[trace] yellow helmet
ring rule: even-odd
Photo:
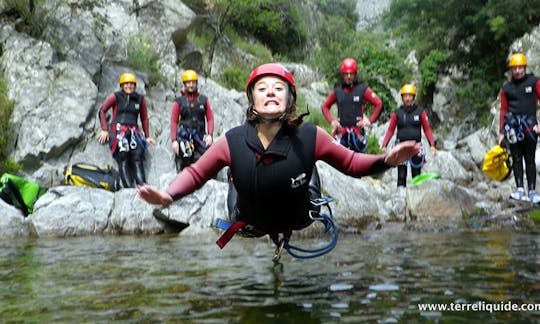
[[[516,53],[511,56],[508,63],[508,67],[511,68],[517,66],[527,66],[527,60],[524,54],[520,53]]]
[[[131,73],[124,73],[120,76],[119,80],[119,84],[120,86],[125,83],[135,83],[136,85],[137,81],[135,75]]]
[[[410,84],[406,84],[400,89],[400,93],[401,95],[406,94],[410,94],[416,96],[416,88],[414,85]]]
[[[182,82],[184,83],[188,81],[196,81],[198,80],[198,76],[196,72],[194,70],[188,69],[189,70],[185,70],[182,75]]]

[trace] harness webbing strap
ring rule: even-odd
[[[247,224],[245,221],[238,221],[234,223],[229,227],[227,229],[216,242],[217,245],[222,249],[232,238],[237,232]]]

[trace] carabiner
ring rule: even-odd
[[[131,131],[130,143],[129,145],[131,150],[135,150],[137,147],[137,142],[135,138],[135,133],[133,129]]]

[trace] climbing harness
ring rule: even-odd
[[[365,153],[367,149],[368,143],[367,137],[363,128],[357,136],[353,127],[346,127],[345,134],[341,133],[342,134],[336,133],[334,139],[342,145],[356,152]]]
[[[205,141],[201,140],[196,130],[194,129],[188,129],[183,127],[179,127],[177,137],[180,147],[182,153],[182,157],[191,157],[195,148],[195,144],[197,144],[204,149],[206,146]]]
[[[273,258],[274,263],[278,264],[284,249],[293,257],[301,259],[306,259],[318,257],[328,253],[335,248],[338,238],[338,229],[333,217],[333,213],[329,204],[333,201],[333,198],[325,197],[311,199],[310,201],[313,207],[326,207],[327,213],[318,212],[313,210],[309,211],[309,215],[312,220],[321,222],[324,226],[324,231],[332,235],[331,239],[324,247],[311,249],[301,248],[290,244],[290,240],[292,235],[292,230],[287,230],[283,232],[281,238],[279,233],[268,233],[268,234],[276,246]],[[246,222],[240,221],[233,223],[218,218],[215,222],[214,226],[225,231],[216,243],[222,249],[232,237],[243,228],[249,226]],[[266,233],[261,233],[261,236]]]
[[[534,128],[536,125],[536,121],[532,117],[525,115],[518,115],[514,116],[512,113],[508,113],[505,117],[504,124],[504,134],[506,138],[510,144],[514,144],[518,142],[523,141],[526,135],[531,136],[531,139],[536,140],[536,133],[534,132]]]
[[[111,149],[113,149],[117,146],[120,152],[126,152],[131,150],[135,150],[140,146],[145,152],[147,147],[146,142],[143,137],[145,136],[137,131],[136,127],[132,126],[122,125],[120,123],[116,123],[115,129],[116,137],[115,135],[116,144],[111,143]]]
[[[310,211],[310,218],[314,221],[319,221],[324,225],[325,233],[330,232],[332,236],[331,240],[327,245],[320,248],[310,249],[301,248],[290,244],[290,238],[292,234],[292,231],[283,233],[283,237],[279,240],[279,234],[271,234],[270,236],[276,246],[276,248],[273,259],[273,263],[278,263],[284,249],[293,257],[301,259],[308,259],[318,257],[328,253],[335,248],[338,238],[338,233],[337,226],[334,221],[332,211],[329,204],[333,200],[332,198],[322,197],[323,198],[312,199],[311,202],[314,206],[320,207],[324,206],[328,210],[328,214]]]

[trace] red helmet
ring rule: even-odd
[[[354,59],[350,58],[346,58],[342,61],[340,71],[342,74],[347,73],[352,73],[356,74],[357,72],[357,63]]]
[[[279,77],[285,80],[288,84],[290,88],[292,94],[296,99],[296,94],[295,83],[294,78],[291,72],[287,70],[284,66],[278,63],[266,63],[268,64],[263,64],[255,68],[250,74],[247,80],[246,88],[246,92],[249,98],[250,94],[250,89],[258,78],[265,75],[271,75]]]

